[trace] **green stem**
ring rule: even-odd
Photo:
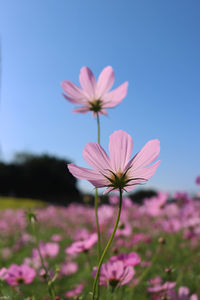
[[[98,112],[97,115],[97,143],[100,144],[100,120]]]
[[[98,217],[98,190],[96,187],[95,192],[95,214],[96,224],[98,239],[98,262],[99,262],[101,255],[101,242],[100,229]]]
[[[54,288],[51,282],[49,275],[48,269],[46,268],[44,260],[41,253],[39,245],[39,241],[35,226],[35,221],[31,221],[32,229],[34,235],[36,240],[36,247],[38,251],[42,267],[45,271],[46,279],[48,287],[48,291],[51,299],[56,299]]]
[[[114,238],[116,231],[117,230],[120,218],[122,205],[122,191],[120,188],[120,201],[118,211],[116,222],[111,236],[104,250],[102,255],[101,256],[97,270],[97,271],[93,286],[93,296],[92,300],[94,300],[95,299],[96,287],[98,280],[100,272],[101,267],[105,256]]]
[[[98,217],[98,190],[96,187],[95,192],[95,214],[96,224],[98,240],[97,246],[98,248],[98,264],[101,256],[101,238],[99,222]],[[100,144],[100,120],[98,112],[97,115],[97,143]],[[97,290],[99,296],[99,289],[98,291]]]

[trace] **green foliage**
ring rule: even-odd
[[[47,205],[46,202],[38,200],[22,198],[10,197],[0,197],[0,209],[22,209],[20,208],[28,209],[41,208],[46,206]]]

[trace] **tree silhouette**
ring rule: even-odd
[[[73,201],[80,201],[80,195],[76,185],[77,181],[69,172],[67,166],[68,161],[47,154],[39,155],[35,155],[27,153],[18,153],[12,162],[8,164],[1,162],[0,165],[0,194],[5,195],[10,195],[18,197],[29,197],[37,199],[45,200],[49,202],[60,204],[67,204]]]

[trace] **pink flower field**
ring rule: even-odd
[[[200,290],[200,201],[191,197],[185,193],[176,193],[176,201],[168,201],[167,193],[159,192],[157,196],[144,200],[142,205],[134,204],[129,197],[124,197],[122,203],[121,219],[109,252],[106,256],[101,268],[99,279],[99,299],[152,299],[197,300]],[[11,299],[91,299],[92,286],[98,263],[97,258],[97,239],[94,209],[87,205],[72,204],[67,207],[57,207],[51,206],[36,210],[36,215],[20,209],[16,211],[9,209],[0,212],[1,258],[1,268],[0,272],[1,284],[1,297],[5,296]],[[102,246],[106,244],[115,223],[119,198],[116,193],[109,197],[109,204],[99,205],[99,222]],[[50,283],[53,293],[49,295],[48,287]]]

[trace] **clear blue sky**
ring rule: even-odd
[[[82,149],[87,142],[96,140],[96,123],[91,114],[84,115],[71,113],[74,106],[64,100],[60,84],[61,80],[70,80],[77,84],[80,68],[88,65],[97,76],[105,66],[110,65],[114,67],[116,78],[114,88],[128,79],[129,83],[128,95],[118,107],[109,111],[108,117],[101,117],[102,131],[102,145],[107,149],[109,135],[115,130],[122,129],[128,132],[134,138],[134,154],[150,139],[158,138],[161,142],[161,163],[156,174],[146,186],[167,190],[187,190],[191,192],[199,190],[194,183],[194,179],[200,172],[200,29],[200,0],[124,0],[103,0],[99,1],[89,0],[50,0],[46,1],[36,0],[0,0],[0,24],[2,51],[2,67],[0,125],[2,158],[9,159],[15,151],[48,152],[73,160],[78,165],[87,166],[82,157]],[[81,182],[80,187],[91,191],[92,185]]]

